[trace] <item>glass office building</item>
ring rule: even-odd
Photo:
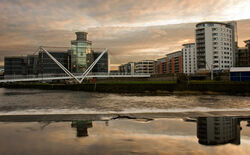
[[[71,46],[72,50],[71,59],[72,67],[71,65],[72,72],[79,73],[80,73],[84,72],[93,61],[93,54],[91,50],[91,48],[92,42],[87,40],[87,33],[85,32],[76,32],[76,40],[71,41]]]

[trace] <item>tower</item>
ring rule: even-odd
[[[71,66],[72,72],[79,73],[80,73],[84,72],[93,61],[93,55],[91,50],[92,42],[87,40],[87,32],[76,32],[76,40],[71,41],[71,46],[72,50],[71,57]]]

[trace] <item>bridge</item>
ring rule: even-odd
[[[12,79],[8,79],[0,80],[0,83],[17,82],[27,82],[31,81],[29,82],[36,81],[43,81],[60,80],[64,80],[75,79],[72,77],[67,76],[63,76],[61,77],[44,77],[32,78],[28,78]],[[143,74],[127,75],[117,75],[107,74],[105,75],[88,75],[84,78],[133,78],[131,77],[138,78],[146,78],[151,76],[148,74]],[[75,76],[75,78],[79,79],[83,77],[81,76]]]
[[[76,81],[77,83],[81,84],[85,78],[129,78],[133,77],[137,78],[141,78],[146,77],[144,78],[150,77],[150,74],[140,74],[128,75],[110,74],[102,74],[104,75],[97,74],[93,74],[89,75],[90,72],[97,63],[106,52],[108,52],[108,49],[105,49],[84,72],[80,75],[75,75],[72,73],[67,69],[50,54],[45,48],[41,46],[41,47],[38,48],[50,57],[64,72],[65,73],[63,76],[59,76],[37,77],[32,77],[22,78],[24,77],[15,78],[0,80],[0,83],[17,82],[42,81],[61,80],[68,80],[72,79]],[[69,76],[65,76],[65,74],[67,75]]]

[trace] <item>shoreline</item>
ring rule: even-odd
[[[90,92],[111,93],[115,93],[122,94],[126,93],[131,94],[135,94],[156,95],[173,95],[171,94],[178,95],[223,95],[246,96],[250,96],[250,82],[218,82],[216,81],[200,83],[202,82],[179,83],[163,81],[164,82],[144,81],[125,82],[121,82],[96,83],[76,84],[59,84],[37,83],[1,83],[0,88],[20,89],[32,89],[55,90],[62,90],[83,91]]]
[[[200,117],[250,117],[250,111],[212,111],[210,112],[175,112],[153,113],[120,113],[122,114],[117,113],[97,114],[36,114],[14,115],[16,114],[10,115],[0,115],[0,122],[32,122],[51,121],[66,121],[79,120],[100,121],[107,121],[117,119],[140,119],[151,120],[163,118],[185,118],[189,117],[193,118]]]

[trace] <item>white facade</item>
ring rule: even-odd
[[[202,23],[198,23],[196,26],[196,39],[197,61],[197,69],[200,70],[229,70],[234,65],[235,43],[235,29],[236,23],[234,22],[230,23],[208,22],[204,22]]]
[[[183,59],[183,73],[188,74],[192,74],[196,73],[197,69],[197,63],[196,48],[195,43],[189,43],[191,44],[186,44],[182,45],[185,47],[182,49]]]
[[[136,69],[136,73],[142,74],[145,73],[153,74],[154,72],[154,60],[142,60],[144,61],[140,61],[135,63]]]

